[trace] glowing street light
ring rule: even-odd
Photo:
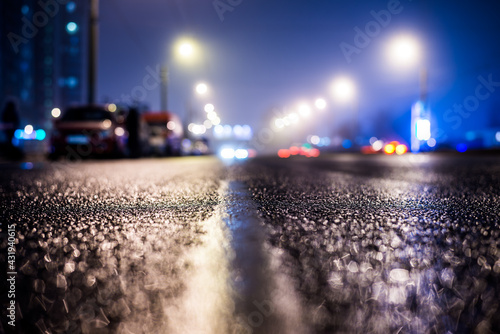
[[[181,62],[187,62],[191,63],[196,61],[200,56],[199,45],[194,39],[186,38],[181,38],[171,45],[169,53],[171,55],[173,54],[173,60]],[[160,105],[162,110],[168,110],[168,79],[169,75],[168,60],[167,63],[162,66],[160,75],[161,81]],[[166,57],[170,60],[171,56]]]
[[[199,43],[195,39],[187,37],[183,37],[178,39],[173,45],[173,49],[176,60],[181,61],[195,61],[200,54],[199,49]]]
[[[178,50],[179,53],[182,57],[187,58],[192,56],[194,52],[194,48],[191,42],[182,42],[179,47]]]
[[[358,102],[356,98],[356,88],[354,82],[348,77],[342,76],[335,79],[331,87],[335,99],[342,103],[347,104],[347,103],[351,104],[352,112],[352,130],[353,142],[356,143],[356,138],[359,131],[359,112],[358,108],[359,108]]]
[[[412,66],[416,64],[420,61],[421,55],[419,44],[414,37],[407,35],[400,35],[391,40],[387,51],[390,59],[398,65],[401,66]]]
[[[327,104],[326,105],[326,101],[322,98],[319,98],[315,100],[315,107],[320,110],[324,110],[325,109]]]
[[[389,46],[387,49],[389,59],[400,67],[405,67],[418,66],[420,69],[420,100],[413,104],[411,111],[411,152],[420,152],[422,144],[428,141],[431,137],[430,111],[426,102],[427,98],[427,70],[422,64],[422,54],[420,44],[413,36],[405,34],[397,36],[389,42]]]
[[[204,106],[204,111],[208,113],[214,112],[215,108],[213,104],[209,103]]]
[[[341,77],[336,79],[333,83],[332,88],[333,93],[336,99],[342,102],[345,102],[352,101],[355,95],[355,86],[353,82],[349,78],[345,77]]]
[[[300,115],[306,118],[310,116],[311,112],[311,110],[310,106],[304,103],[304,104],[299,105],[299,106],[298,110]]]
[[[195,89],[197,94],[203,95],[207,93],[208,89],[208,86],[204,83],[200,83],[198,84],[197,84]]]

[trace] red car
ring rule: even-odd
[[[126,151],[126,133],[123,123],[119,122],[115,113],[116,108],[111,108],[106,106],[90,105],[69,108],[61,117],[54,122],[54,127],[50,141],[50,145],[49,158],[54,159],[64,156],[70,159],[78,159],[93,156],[104,156],[115,157],[124,155]]]

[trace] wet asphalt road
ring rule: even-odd
[[[487,333],[500,331],[500,156],[408,155],[402,157],[338,155],[309,159],[260,158],[243,164],[227,165],[212,157],[190,158],[42,163],[27,165],[3,164],[0,177],[2,212],[1,263],[7,259],[9,225],[15,224],[16,247],[14,298],[17,305],[16,331],[20,333],[286,333]],[[13,287],[2,279],[2,327],[8,332],[8,290]]]

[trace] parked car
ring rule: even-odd
[[[127,134],[125,130],[122,118],[117,116],[115,112],[116,108],[110,108],[106,106],[94,105],[87,105],[68,108],[61,117],[55,120],[52,134],[50,140],[50,145],[49,158],[55,159],[61,156],[65,156],[69,158],[83,158],[91,156],[98,156],[117,157],[126,154],[126,146]]]
[[[148,131],[148,140],[151,153],[155,155],[165,155],[169,156],[174,155],[181,155],[182,149],[183,127],[180,119],[175,113],[163,111],[159,112],[153,112],[149,111],[142,114],[142,118],[147,125]]]

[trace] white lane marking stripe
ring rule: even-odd
[[[265,228],[261,222],[257,208],[244,184],[237,182],[230,182],[226,195],[228,201],[226,210],[228,214],[227,223],[232,232],[235,257],[233,263],[233,275],[236,279],[235,286],[239,301],[236,305],[240,326],[243,322],[245,333],[308,333],[305,319],[301,304],[291,279],[284,273],[281,267],[281,252],[266,242]]]
[[[189,251],[185,258],[186,263],[190,266],[184,279],[185,285],[185,292],[168,309],[166,313],[169,319],[168,333],[201,333],[205,334],[216,333],[231,333],[231,321],[234,310],[233,295],[230,283],[230,267],[228,255],[230,248],[229,238],[222,218],[224,214],[224,203],[216,207],[213,216],[200,224],[206,233],[201,238],[202,243]],[[223,184],[219,191],[223,197],[228,185]]]
[[[189,251],[184,259],[190,266],[184,279],[185,285],[184,293],[166,309],[169,324],[167,333],[196,333],[211,334],[240,333],[244,334],[257,333],[308,333],[304,312],[291,279],[280,271],[281,255],[279,251],[266,243],[256,206],[242,183],[223,181],[219,190],[222,201],[216,208],[214,214],[201,224],[206,233],[202,238],[202,243]]]

